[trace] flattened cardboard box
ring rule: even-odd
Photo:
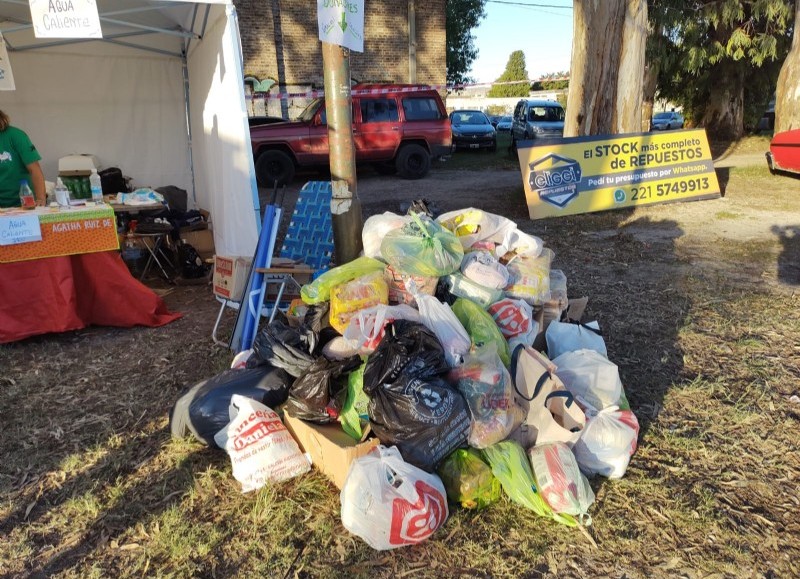
[[[352,461],[366,454],[381,442],[375,437],[362,442],[357,442],[344,432],[339,424],[321,425],[305,422],[284,412],[283,416],[284,424],[294,437],[303,451],[311,456],[312,464],[330,479],[338,488],[342,489]]]

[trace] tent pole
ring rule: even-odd
[[[188,144],[188,157],[190,173],[192,198],[196,207],[199,207],[197,200],[195,182],[195,173],[193,159],[193,146],[191,122],[190,111],[189,88],[189,82],[187,52],[183,52],[182,57],[182,70],[184,90],[184,100],[185,116]]]

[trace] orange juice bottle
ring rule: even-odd
[[[27,180],[20,180],[20,188],[19,192],[21,203],[22,208],[27,209],[35,209],[36,205],[35,199],[32,190],[28,184]]]

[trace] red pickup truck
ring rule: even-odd
[[[451,131],[450,122],[440,95],[430,87],[423,85],[354,85],[352,89],[353,111],[353,132],[357,163],[372,163],[380,173],[396,173],[407,179],[420,179],[428,173],[432,158],[451,154]],[[328,131],[324,98],[318,98],[311,102],[296,120],[251,126],[250,132],[257,179],[260,186],[269,187],[291,183],[297,167],[324,167],[329,165]]]

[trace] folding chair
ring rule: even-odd
[[[258,269],[264,276],[262,296],[273,304],[271,307],[263,303],[260,306],[262,318],[268,316],[271,323],[278,308],[289,305],[283,298],[288,285],[300,292],[300,285],[293,276],[300,274],[311,274],[314,278],[327,269],[332,258],[334,246],[330,207],[332,190],[330,182],[311,181],[306,183],[300,191],[281,249],[279,257],[297,264],[304,264],[304,267],[288,267],[283,264],[277,264],[273,267]],[[221,341],[216,336],[223,312],[226,306],[236,310],[240,309],[240,302],[214,296],[222,303],[212,333],[212,338],[217,345],[226,346],[229,344]],[[277,285],[277,293],[274,301],[265,298],[270,285]]]

